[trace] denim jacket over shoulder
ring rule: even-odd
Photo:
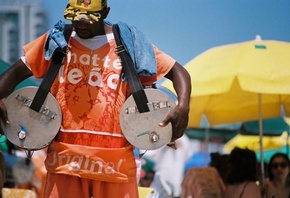
[[[127,25],[128,24],[121,22],[117,22],[120,30],[121,40],[123,43],[125,48],[129,54],[134,63],[136,71],[137,71],[138,75],[143,76],[153,76],[157,73],[155,52],[154,51],[153,46],[148,37],[147,37],[139,30],[136,27]],[[46,41],[45,46],[45,59],[50,60],[55,50],[59,48],[64,49],[67,45],[63,32],[64,30],[65,22],[61,21],[55,24],[53,28],[49,30]],[[107,21],[105,22],[109,25],[113,24]],[[124,81],[124,76],[122,78]]]

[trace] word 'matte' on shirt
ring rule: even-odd
[[[103,84],[107,84],[109,88],[115,90],[120,77],[120,73],[122,69],[121,61],[118,57],[114,57],[114,61],[113,59],[112,62],[109,56],[100,57],[99,54],[82,54],[78,56],[77,53],[69,53],[67,57],[67,62],[70,64],[66,72],[64,67],[66,66],[62,65],[59,71],[59,79],[60,84],[65,82],[65,78],[64,76],[67,76],[67,81],[70,83],[75,85],[81,81],[86,80],[88,84],[94,87],[103,87]],[[85,67],[89,68],[88,75],[85,75],[84,66]],[[84,67],[77,67],[73,65],[83,65]]]

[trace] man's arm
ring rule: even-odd
[[[0,76],[0,99],[1,99],[7,96],[14,91],[15,87],[22,81],[31,76],[32,76],[32,73],[23,62],[20,58],[16,63],[12,65],[9,69],[2,74]]]
[[[12,93],[17,85],[22,81],[31,76],[32,76],[32,73],[23,62],[20,58],[16,63],[12,65],[9,69],[0,75],[0,99],[2,99],[6,97],[11,93]],[[8,121],[6,109],[3,103],[3,102],[0,101],[0,115],[3,121],[6,122]]]
[[[165,77],[171,80],[173,84],[173,86],[176,92],[178,100],[177,106],[173,109],[170,112],[160,125],[162,126],[167,125],[170,121],[172,124],[173,130],[173,134],[172,141],[173,141],[183,136],[185,129],[187,128],[188,122],[190,103],[191,85],[191,81],[190,76],[186,69],[177,62],[176,61],[174,65],[172,68],[169,72]]]

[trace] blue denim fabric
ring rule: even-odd
[[[130,26],[122,22],[118,22],[117,24],[118,24],[120,30],[121,40],[133,61],[137,72],[140,75],[147,76],[151,76],[156,75],[157,72],[155,52],[154,51],[153,46],[148,37],[147,37],[140,31],[135,27],[134,26]]]
[[[64,30],[65,22],[64,22],[60,20],[60,21],[56,23],[52,29],[50,29],[48,34],[47,37],[45,45],[45,58],[46,60],[50,60],[55,50],[65,50],[66,46],[67,48],[67,43],[64,36],[63,32]]]
[[[154,76],[157,72],[155,52],[154,51],[153,46],[148,37],[147,37],[140,31],[136,27],[127,25],[127,24],[122,22],[118,22],[119,27],[120,29],[121,39],[123,43],[125,48],[128,52],[134,63],[138,75],[149,76]],[[68,45],[63,34],[65,22],[61,21],[55,24],[53,28],[49,31],[46,42],[45,47],[45,59],[48,60],[52,57],[53,54],[56,49],[63,49]],[[105,22],[109,25],[113,24],[107,21]],[[124,76],[121,78],[124,80]]]

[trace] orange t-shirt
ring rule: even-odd
[[[46,160],[46,167],[49,172],[75,175],[80,177],[100,179],[104,181],[129,181],[125,178],[130,178],[135,177],[135,170],[136,166],[132,150],[133,148],[124,137],[121,130],[119,119],[121,108],[129,94],[128,92],[129,88],[127,83],[121,80],[122,66],[119,56],[115,52],[116,45],[114,40],[109,40],[109,42],[94,50],[88,48],[72,37],[69,43],[67,55],[51,88],[51,92],[56,98],[61,108],[63,117],[59,133],[54,139],[61,144],[53,143],[48,150],[48,157]],[[24,47],[26,63],[30,68],[34,76],[38,78],[43,78],[51,62],[44,59],[44,45],[46,41],[47,34],[45,34]],[[157,75],[150,77],[141,76],[140,78],[143,85],[150,85],[157,80],[166,75],[175,63],[174,59],[154,47],[157,64]],[[113,163],[115,168],[121,162],[127,162],[118,169],[110,172],[104,170],[112,168]],[[106,165],[107,168],[102,168],[102,173],[98,172],[99,168],[94,167],[101,162],[102,167]],[[78,145],[83,145],[87,153],[84,153],[82,149],[79,149]],[[77,169],[67,168],[78,163]],[[79,159],[86,159],[85,163]],[[122,167],[131,167],[130,170]],[[107,151],[109,155],[103,153]]]
[[[56,140],[67,143],[112,148],[118,148],[123,147],[128,143],[122,134],[120,126],[119,117],[121,108],[127,97],[128,84],[120,79],[122,68],[121,62],[119,57],[115,52],[116,44],[113,40],[97,49],[93,50],[87,48],[72,37],[69,44],[69,50],[67,56],[51,89],[51,92],[59,102],[63,114],[63,118],[60,131]],[[46,34],[36,40],[24,46],[25,58],[34,75],[39,78],[43,77],[49,66],[50,62],[44,60],[44,44],[46,40]],[[149,77],[141,77],[142,82],[148,85],[167,74],[176,61],[156,48],[154,48],[156,53],[157,67],[157,76]]]

